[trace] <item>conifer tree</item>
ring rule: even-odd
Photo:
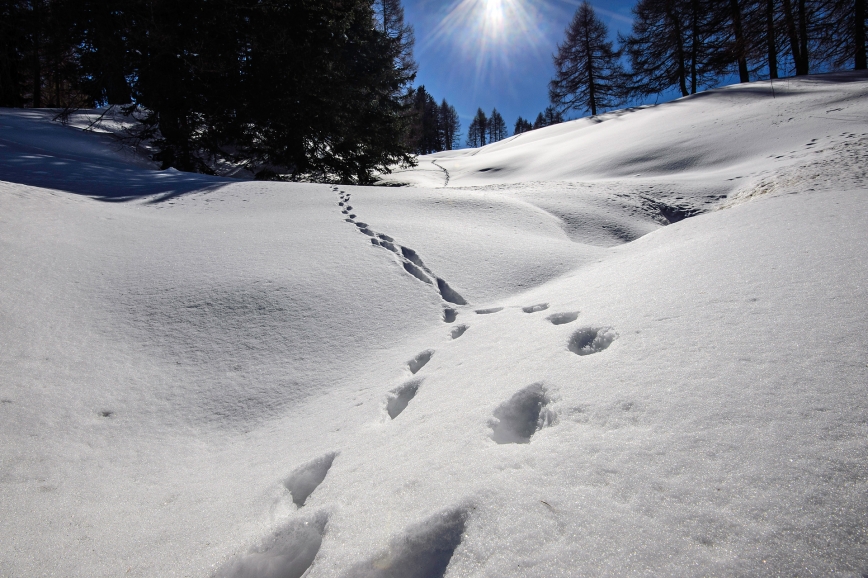
[[[487,129],[488,142],[491,143],[502,140],[508,136],[506,124],[501,114],[494,108],[488,120]]]
[[[483,110],[479,108],[468,129],[467,146],[474,148],[485,146],[487,137],[488,125],[488,119]]]
[[[599,109],[616,107],[626,98],[625,75],[619,61],[619,54],[613,48],[612,42],[608,40],[608,29],[596,15],[590,4],[585,0],[579,7],[566,31],[566,39],[558,46],[554,61],[556,72],[555,77],[549,84],[550,99],[558,108],[588,110],[594,116]]]
[[[519,116],[514,126],[514,134],[519,134],[533,130],[533,125],[528,121]]]
[[[457,110],[444,99],[439,108],[440,124],[442,135],[441,139],[443,146],[443,150],[454,150],[460,146],[461,126],[460,119]]]

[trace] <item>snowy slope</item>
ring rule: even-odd
[[[232,181],[155,171],[104,136],[50,123],[50,113],[0,110],[0,545],[0,576],[555,576],[862,575],[868,572],[868,268],[867,259],[868,76],[851,74],[777,82],[771,102],[767,84],[727,88],[667,105],[612,115],[605,122],[575,121],[481,149],[427,158],[413,171],[394,176],[420,188],[373,188]]]

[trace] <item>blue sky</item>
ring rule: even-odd
[[[516,118],[520,115],[531,120],[548,105],[547,85],[553,74],[552,56],[580,0],[404,0],[405,20],[414,27],[416,35],[416,57],[419,67],[416,85],[423,85],[438,101],[445,98],[456,107],[462,119],[462,128],[466,129],[470,119],[480,106],[488,113],[495,107],[502,113],[511,131]],[[597,13],[608,26],[614,41],[617,32],[627,33],[630,29],[632,1],[612,0],[592,3]],[[574,112],[569,116],[576,117],[584,115]]]

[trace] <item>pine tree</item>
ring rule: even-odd
[[[488,142],[491,143],[499,141],[504,139],[508,136],[507,132],[508,132],[506,124],[501,114],[494,108],[488,120],[487,130]]]
[[[532,128],[535,130],[547,126],[546,121],[544,114],[541,111],[537,116],[533,124]]]
[[[474,148],[485,146],[487,137],[488,125],[488,119],[483,110],[479,108],[468,129],[467,146]]]
[[[519,116],[515,124],[513,133],[517,135],[528,131],[533,130],[533,125],[528,121]]]
[[[404,74],[415,76],[418,68],[413,53],[415,42],[415,37],[413,27],[405,23],[404,16],[404,10],[400,0],[372,0],[378,25],[387,37],[397,44],[395,66]]]
[[[554,60],[556,75],[549,85],[550,100],[560,108],[569,109],[587,110],[596,116],[598,109],[617,107],[626,98],[625,75],[619,61],[620,55],[613,48],[612,42],[608,40],[608,29],[596,15],[588,2],[584,1],[577,10],[567,30],[564,42],[559,44]]]
[[[444,150],[454,150],[460,146],[461,124],[457,110],[444,99],[439,108],[440,125],[442,133],[441,140],[443,144]]]

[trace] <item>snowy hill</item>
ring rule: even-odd
[[[155,170],[109,137],[51,123],[50,111],[0,111],[0,576],[213,576],[322,577],[864,575],[868,572],[868,185],[868,75],[851,73],[775,82],[724,88],[663,105],[566,123],[479,149],[424,157],[418,167],[386,178],[415,187],[354,187],[233,181]]]

